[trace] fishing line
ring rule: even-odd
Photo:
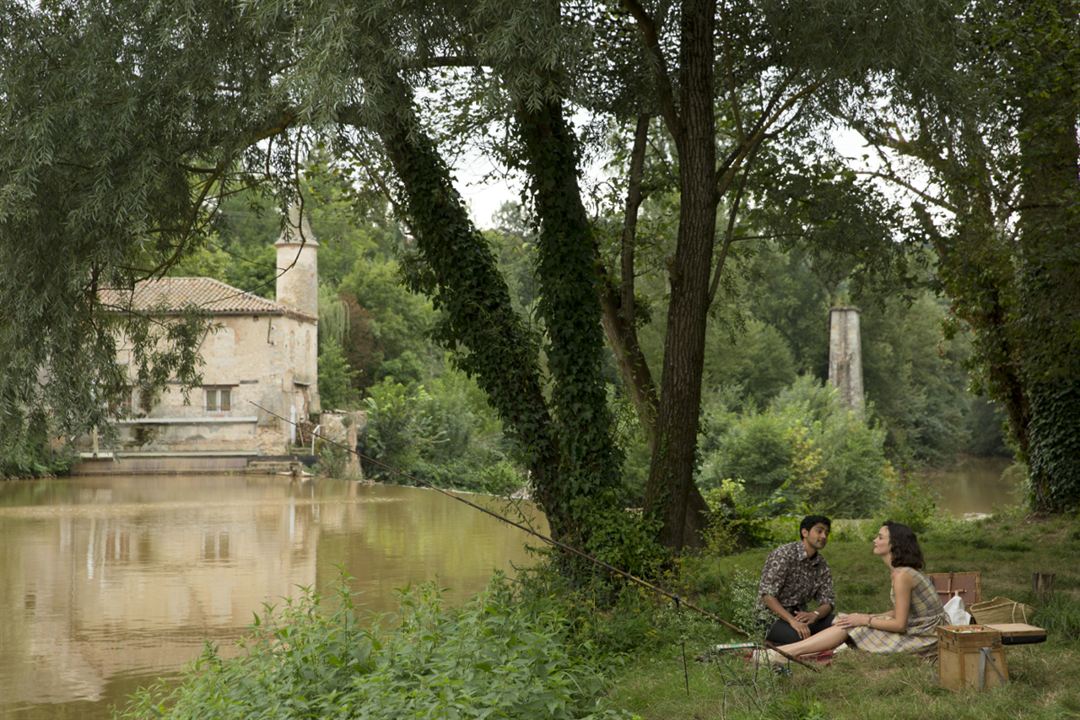
[[[335,440],[319,435],[320,439],[403,478],[421,487],[432,490],[518,529],[552,546],[576,556],[672,601],[677,609],[687,608],[721,625],[743,637],[752,640],[752,636],[746,631],[713,613],[693,604],[680,596],[595,557],[586,552],[543,534],[525,525],[455,494],[433,485],[404,471],[361,453]],[[771,643],[766,642],[765,646],[787,658],[817,672],[818,668],[777,648]],[[249,399],[249,403],[271,416],[298,428],[299,424],[272,411]]]

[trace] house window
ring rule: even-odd
[[[205,387],[206,399],[206,412],[226,412],[231,410],[231,387]]]

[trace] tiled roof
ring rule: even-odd
[[[101,291],[100,300],[107,308],[119,311],[128,310],[171,313],[195,309],[216,314],[302,314],[283,305],[236,288],[214,279],[205,277],[168,277],[137,282],[134,292],[122,289],[108,288]]]

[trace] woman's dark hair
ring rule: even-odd
[[[910,567],[920,571],[924,566],[924,559],[915,533],[909,526],[888,520],[883,523],[889,532],[891,559],[893,567]]]

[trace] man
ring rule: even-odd
[[[766,634],[766,640],[779,645],[796,642],[832,625],[835,596],[830,570],[827,563],[820,553],[827,543],[832,523],[826,516],[809,515],[800,522],[800,540],[783,545],[771,552],[766,560],[759,585],[759,604],[762,616],[772,623]],[[806,604],[815,599],[818,604],[814,611],[806,610]]]

